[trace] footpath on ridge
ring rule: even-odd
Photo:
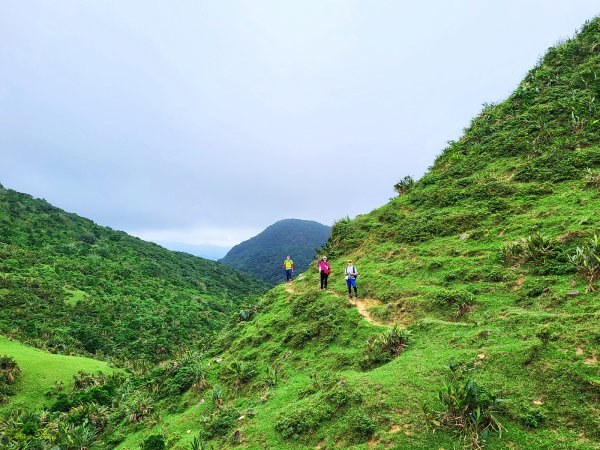
[[[373,317],[369,310],[369,308],[383,304],[380,300],[368,298],[354,298],[349,300],[349,303],[353,305],[364,319],[371,324],[377,326],[383,326],[390,327],[392,324],[382,322]],[[296,292],[292,282],[286,283],[285,288],[286,292],[294,295]],[[327,293],[335,297],[342,297],[342,294],[327,289]],[[304,278],[302,274],[298,279]]]

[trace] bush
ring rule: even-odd
[[[258,372],[254,366],[248,363],[241,361],[233,361],[228,368],[229,373],[232,374],[235,379],[235,382],[239,385],[244,384],[248,382],[254,378],[258,373]]]
[[[231,428],[233,428],[240,415],[239,410],[224,408],[216,410],[210,417],[204,417],[202,421],[203,423],[203,430],[201,433],[205,438],[209,439],[216,436],[223,436],[227,434]]]
[[[518,419],[523,424],[528,427],[533,428],[538,428],[546,422],[547,418],[545,414],[542,410],[534,408],[528,405],[522,408],[522,412]]]
[[[12,357],[5,355],[0,355],[0,385],[4,384],[9,385],[13,384],[21,373],[21,370],[18,365],[16,361]]]
[[[464,381],[456,378],[442,390],[438,392],[438,399],[442,407],[440,411],[429,411],[425,406],[425,413],[430,423],[436,428],[445,428],[457,431],[470,446],[476,449],[483,448],[490,432],[501,432],[503,428],[495,415],[501,400],[471,379]]]
[[[594,283],[600,278],[600,236],[595,235],[586,247],[577,247],[574,255],[570,256],[571,263],[576,267],[579,274],[586,279],[588,285],[587,290],[588,292],[595,291]]]
[[[353,411],[349,416],[349,424],[350,432],[356,436],[360,439],[365,439],[370,437],[374,433],[376,429],[376,425],[372,418],[367,415],[362,411],[358,410],[359,411]]]
[[[361,368],[366,369],[372,368],[388,362],[401,353],[408,345],[410,334],[410,330],[404,329],[400,329],[395,325],[387,331],[380,334],[369,340],[365,349],[365,354],[360,363]]]
[[[528,263],[538,263],[543,264],[547,263],[549,259],[555,255],[555,244],[550,238],[540,233],[535,233],[527,237],[521,239],[517,241],[508,243],[503,246],[501,252],[501,259],[505,264]]]
[[[413,178],[410,176],[406,176],[394,185],[394,189],[396,193],[397,192],[399,196],[403,196],[404,195],[410,190],[414,187],[415,182]]]
[[[275,426],[276,431],[280,433],[285,438],[298,438],[320,427],[324,421],[333,416],[335,412],[335,408],[323,402],[314,401],[308,402],[302,406],[291,409],[279,416],[276,421]]]
[[[475,296],[470,292],[462,290],[438,289],[429,295],[438,307],[450,307],[454,308],[457,316],[460,318],[472,310],[475,303]]]
[[[584,176],[584,180],[587,186],[591,188],[600,188],[600,170],[588,168],[585,172]]]
[[[162,450],[166,449],[166,444],[165,440],[163,436],[159,434],[153,434],[144,440],[140,446],[141,450]]]
[[[129,422],[141,422],[151,414],[155,406],[153,401],[150,397],[144,396],[140,396],[133,399],[130,403],[125,406],[125,413]]]

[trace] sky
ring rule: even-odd
[[[278,220],[288,218],[308,219],[331,225],[335,220],[371,211],[393,197],[392,185],[405,175],[421,177],[450,140],[456,140],[484,104],[505,99],[548,47],[569,36],[600,11],[598,0],[484,0],[428,1],[338,0],[266,1],[0,0],[0,183],[116,229],[177,249],[214,258]]]

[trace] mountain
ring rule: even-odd
[[[304,272],[315,258],[315,249],[320,248],[327,240],[331,231],[330,227],[313,221],[294,219],[287,219],[276,222],[254,237],[235,246],[219,261],[225,264],[251,274],[271,284],[277,284],[285,280],[282,267],[284,258],[289,254],[295,264],[295,275]]]
[[[596,100],[600,94],[600,18],[588,22],[575,37],[552,48],[503,103],[485,106],[459,139],[444,150],[424,177],[415,183],[405,178],[395,187],[400,195],[371,213],[337,222],[325,247],[333,267],[329,291],[319,291],[316,268],[309,269],[304,278],[273,288],[233,318],[198,353],[189,352],[140,373],[75,377],[70,391],[49,394],[47,410],[11,416],[0,422],[0,445],[13,448],[55,445],[76,448],[161,449],[168,448],[329,449],[347,448],[436,449],[442,448],[593,449],[600,447],[600,375],[599,371],[600,267],[600,197],[600,115]],[[342,272],[346,258],[352,258],[359,271],[359,299],[347,300]]]
[[[210,261],[182,253],[173,252],[118,231],[96,225],[91,221],[54,207],[45,201],[0,186],[0,329],[0,333],[55,351],[84,353],[122,358],[145,357],[154,360],[164,359],[220,328],[226,318],[243,304],[245,298],[263,292],[267,285],[251,276]]]

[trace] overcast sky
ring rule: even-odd
[[[0,183],[101,223],[174,248],[188,248],[212,256],[251,236],[277,220],[287,218],[313,219],[328,224],[344,216],[368,212],[393,196],[392,185],[406,174],[419,178],[451,139],[457,139],[484,102],[503,100],[550,45],[573,34],[585,21],[600,12],[598,0],[421,1],[258,1],[0,0]]]

